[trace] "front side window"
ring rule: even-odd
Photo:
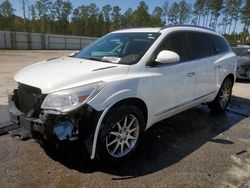
[[[173,51],[173,52],[177,53],[180,57],[180,62],[184,62],[188,60],[189,60],[189,56],[188,51],[186,46],[185,33],[183,32],[179,32],[177,33],[173,33],[168,36],[161,44],[159,48],[155,54],[155,57],[152,58],[156,59],[156,56],[163,50]]]
[[[74,57],[78,58],[94,60],[106,62],[111,63],[125,64],[129,65],[137,63],[142,57],[157,38],[159,37],[160,33],[111,33],[98,40],[88,47],[83,49],[76,55]]]

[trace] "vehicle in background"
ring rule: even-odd
[[[250,79],[250,46],[239,46],[237,47],[233,47],[232,49],[237,56],[238,56],[237,65],[237,73],[236,75],[237,79]]]

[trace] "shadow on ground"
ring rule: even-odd
[[[84,152],[80,152],[78,144],[64,144],[63,146],[56,149],[47,144],[43,144],[44,149],[51,158],[61,163],[71,169],[75,169],[83,173],[101,171],[120,177],[112,180],[117,180],[134,178],[157,172],[174,164],[181,160],[199,148],[207,142],[211,142],[219,144],[235,144],[231,141],[222,139],[214,138],[221,133],[227,130],[245,118],[247,117],[229,110],[224,113],[219,115],[211,114],[206,105],[201,105],[159,123],[151,128],[146,132],[145,137],[137,153],[129,160],[118,166],[107,168],[102,167],[95,161],[90,161]],[[250,100],[233,96],[232,103],[238,103],[249,104],[250,108]]]
[[[250,85],[250,79],[237,79],[236,82],[239,83],[249,83]]]

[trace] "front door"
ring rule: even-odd
[[[155,60],[160,51],[165,50],[176,52],[180,57],[180,62],[171,64],[164,64],[156,63],[156,66],[152,67],[151,70],[154,82],[154,98],[153,107],[155,115],[163,115],[168,112],[175,109],[181,105],[190,101],[194,98],[194,93],[196,78],[196,66],[194,62],[189,62],[189,56],[186,45],[186,40],[184,32],[170,33],[162,43],[153,56]]]

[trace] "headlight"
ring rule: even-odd
[[[49,94],[46,97],[42,104],[41,108],[44,109],[48,109],[57,110],[63,112],[67,112],[75,109],[84,104],[92,98],[99,92],[104,88],[105,82],[98,82],[90,84],[79,87],[69,89]]]

